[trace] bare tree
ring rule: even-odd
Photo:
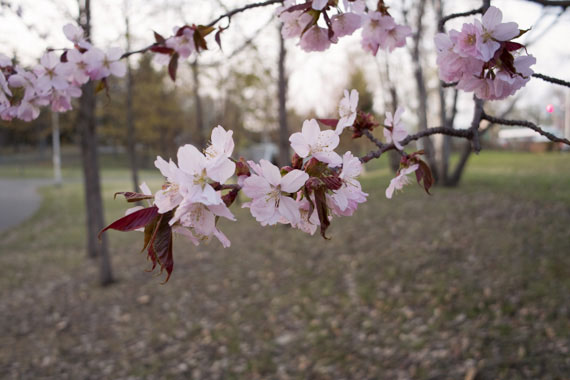
[[[278,63],[278,90],[279,112],[279,157],[280,165],[284,166],[287,165],[290,160],[289,153],[289,135],[287,119],[286,101],[287,85],[287,79],[285,71],[286,48],[284,39],[282,36],[281,31],[282,25],[279,26],[279,33],[280,45]]]
[[[137,193],[139,184],[138,175],[138,165],[136,151],[136,145],[133,108],[133,89],[134,85],[130,57],[127,57],[127,79],[126,106],[127,141],[127,149],[131,170],[133,185],[133,191]],[[126,39],[127,51],[130,51],[131,46],[131,42],[129,12],[129,1],[125,0],[125,21],[126,33],[125,35]]]
[[[79,110],[77,122],[77,127],[80,133],[80,142],[83,166],[87,224],[87,253],[90,258],[98,258],[100,265],[100,285],[107,285],[113,282],[111,263],[108,251],[107,239],[104,235],[99,243],[97,236],[104,226],[103,206],[101,194],[100,179],[100,173],[98,159],[95,109],[96,103],[94,83],[90,81],[82,87],[82,95],[79,102]],[[89,39],[91,32],[91,0],[84,0],[83,7],[80,7],[80,24]]]

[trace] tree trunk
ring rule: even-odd
[[[281,34],[282,23],[279,29],[280,46],[278,64],[278,90],[279,112],[279,165],[284,166],[289,165],[291,160],[289,146],[289,135],[287,119],[286,101],[287,85],[287,80],[285,70],[285,65],[286,53],[285,42]]]
[[[206,134],[204,130],[203,116],[202,109],[201,99],[199,93],[200,84],[199,80],[198,63],[197,57],[191,65],[194,83],[194,88],[193,90],[195,106],[196,125],[198,133],[198,139],[197,144],[200,149],[204,149],[206,146]]]
[[[419,127],[420,131],[427,130],[428,126],[427,119],[427,92],[421,63],[420,52],[420,43],[423,30],[422,29],[422,19],[424,15],[425,7],[425,0],[420,0],[418,5],[416,25],[418,29],[414,35],[414,45],[411,53],[418,95],[419,105],[418,113],[419,121]],[[429,137],[427,137],[422,140],[424,143],[424,149],[427,161],[433,173],[434,179],[437,184],[438,178],[437,166],[435,160],[433,143]]]
[[[136,153],[135,128],[134,127],[133,102],[133,80],[132,69],[129,58],[127,58],[127,82],[126,105],[127,136],[127,150],[131,169],[131,173],[133,184],[133,191],[138,192],[139,183],[138,176],[138,165]],[[126,31],[127,51],[130,51],[130,31],[128,13],[128,8],[127,8],[125,17]]]
[[[54,184],[59,187],[62,183],[61,160],[60,138],[59,119],[59,113],[53,111],[51,112],[52,120],[52,159],[54,171]]]
[[[104,226],[103,208],[100,184],[96,128],[95,111],[96,101],[93,82],[90,81],[82,87],[82,95],[79,102],[79,110],[77,124],[80,134],[80,142],[84,177],[84,181],[87,227],[87,248],[88,258],[99,258],[100,270],[100,285],[107,285],[113,282],[113,278],[110,258],[108,253],[107,240],[104,234],[100,243],[97,238],[98,233]],[[90,33],[90,0],[85,0],[84,15],[84,23],[83,27],[88,37]]]

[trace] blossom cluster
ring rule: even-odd
[[[368,10],[364,0],[343,0],[342,9],[336,0],[315,0],[297,4],[295,0],[286,0],[282,7],[278,8],[277,13],[280,20],[283,24],[282,33],[283,38],[300,38],[299,45],[304,51],[323,51],[338,42],[339,38],[353,34],[357,30],[362,28],[362,48],[376,55],[379,48],[390,52],[397,48],[405,45],[406,37],[411,36],[411,30],[408,26],[398,25],[380,0],[376,10]],[[318,24],[322,16],[323,26]],[[329,14],[334,10],[338,12],[333,15]]]
[[[90,80],[104,80],[111,75],[122,77],[126,72],[126,67],[124,62],[119,61],[123,53],[122,49],[112,47],[105,51],[93,46],[86,40],[82,29],[71,24],[67,24],[63,29],[65,35],[74,45],[73,49],[65,49],[62,55],[50,50],[40,58],[40,63],[31,70],[26,69],[20,65],[14,65],[11,59],[0,53],[0,117],[4,120],[11,120],[16,118],[26,121],[34,120],[40,115],[40,106],[50,106],[53,112],[65,112],[72,108],[71,99],[81,96],[81,86]]]
[[[480,21],[476,19],[473,23],[464,23],[461,30],[451,30],[448,34],[440,33],[436,35],[435,42],[438,53],[437,61],[440,79],[446,82],[457,82],[456,88],[469,92],[474,92],[478,98],[488,100],[503,99],[513,94],[529,81],[534,71],[529,67],[537,62],[532,55],[522,54],[525,49],[524,45],[511,41],[525,33],[515,22],[502,23],[502,13],[498,8],[490,6]]]
[[[213,129],[209,146],[202,152],[190,143],[180,147],[177,154],[177,163],[157,157],[155,164],[167,181],[154,195],[145,183],[141,185],[141,193],[122,193],[129,202],[149,200],[149,207],[138,206],[127,210],[126,215],[105,228],[124,231],[141,230],[145,233],[145,248],[154,267],[158,264],[170,274],[173,268],[172,235],[176,233],[185,236],[196,245],[216,237],[224,247],[229,247],[231,242],[218,226],[219,219],[236,220],[229,208],[237,198],[239,190],[250,199],[242,204],[262,226],[285,224],[312,235],[318,230],[324,238],[333,218],[353,215],[360,204],[366,201],[368,195],[363,191],[358,178],[363,172],[362,162],[349,151],[341,155],[336,152],[342,132],[347,128],[354,130],[353,137],[360,137],[359,129],[371,129],[378,124],[371,121],[372,116],[357,110],[358,91],[345,91],[338,107],[338,119],[305,119],[301,131],[291,134],[289,141],[294,153],[291,164],[281,168],[266,160],[255,161],[236,160],[231,157],[234,150],[233,132],[218,126]],[[408,136],[401,119],[403,108],[398,108],[394,114],[386,113],[384,135],[388,143],[393,143],[402,155],[400,169],[386,191],[388,199],[410,181],[406,175],[415,172],[419,184],[423,178],[426,191],[431,186],[429,168],[418,157],[421,152],[406,155],[400,143]],[[335,129],[322,128],[319,123]]]

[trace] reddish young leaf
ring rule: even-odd
[[[68,53],[67,49],[60,57],[60,62],[63,62],[64,63],[68,61],[67,56],[67,51]]]
[[[320,225],[320,230],[321,236],[325,239],[330,240],[326,235],[326,231],[330,225],[330,221],[328,217],[328,209],[326,203],[326,189],[322,187],[314,191],[316,207],[316,210],[318,214]]]
[[[153,207],[144,208],[140,210],[136,211],[117,220],[109,225],[99,232],[98,237],[100,239],[103,232],[109,229],[114,229],[120,231],[131,231],[145,226],[155,218],[158,214],[158,208],[155,206],[151,206]]]
[[[215,28],[211,26],[198,25],[196,28],[196,31],[198,31],[202,37],[206,37],[209,34],[215,30]]]
[[[172,80],[175,81],[176,79],[176,75],[178,64],[179,54],[175,52],[172,56],[168,65],[168,72]]]
[[[221,51],[222,49],[223,51],[222,47],[221,42],[221,34],[224,29],[220,28],[219,29],[215,35],[215,40],[218,45]]]
[[[104,78],[100,80],[95,89],[95,92],[96,94],[107,88],[106,82],[106,78]]]
[[[193,34],[194,44],[195,42],[196,49],[198,52],[202,49],[203,50],[207,50],[207,44],[203,36],[198,32],[197,32]]]
[[[317,119],[317,121],[323,124],[332,128],[336,128],[336,127],[338,123],[339,119]]]
[[[141,193],[131,192],[118,192],[114,194],[114,199],[118,195],[123,195],[127,201],[127,202],[131,203],[132,202],[137,202],[143,200],[149,199],[153,199],[153,195],[149,195]]]
[[[428,194],[430,194],[429,190],[433,184],[434,181],[430,167],[423,161],[419,160],[418,162],[419,166],[418,170],[416,170],[416,177],[419,185],[420,181],[421,180],[423,180],[423,186],[425,190]],[[421,179],[420,179],[419,175],[421,175]]]
[[[166,39],[161,35],[155,31],[153,31],[154,35],[155,41],[160,44],[165,43]]]
[[[151,270],[155,268],[157,261],[161,268],[160,271],[161,274],[165,269],[167,273],[167,277],[163,283],[167,283],[173,270],[172,227],[168,224],[173,214],[172,211],[161,216],[156,224],[156,227],[153,233],[151,240],[148,245],[148,255],[153,262],[153,267]]]
[[[505,46],[506,50],[511,51],[515,51],[521,49],[519,48],[524,48],[524,44],[523,46],[522,44],[510,41],[506,41],[505,44]]]
[[[174,53],[174,49],[168,47],[160,46],[154,46],[149,49],[153,52],[162,54],[166,54],[170,55],[170,54]]]

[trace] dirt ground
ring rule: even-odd
[[[24,225],[1,235],[0,272],[0,377],[18,379],[438,379],[568,379],[570,372],[570,206],[567,202],[532,199],[507,192],[465,188],[456,190],[436,189],[431,197],[412,188],[388,201],[383,197],[385,181],[363,181],[371,200],[353,217],[333,220],[330,242],[285,227],[262,228],[243,210],[233,208],[240,223],[221,223],[233,246],[225,250],[215,241],[197,248],[179,238],[175,240],[175,270],[168,284],[160,285],[162,279],[144,271],[149,265],[139,250],[142,234],[110,232],[116,284],[102,289],[97,284],[97,264],[84,258],[80,184],[67,185],[61,190],[45,190],[46,201],[37,215]],[[111,216],[118,216],[127,205],[116,201]],[[117,190],[112,185],[104,190],[108,195]]]

